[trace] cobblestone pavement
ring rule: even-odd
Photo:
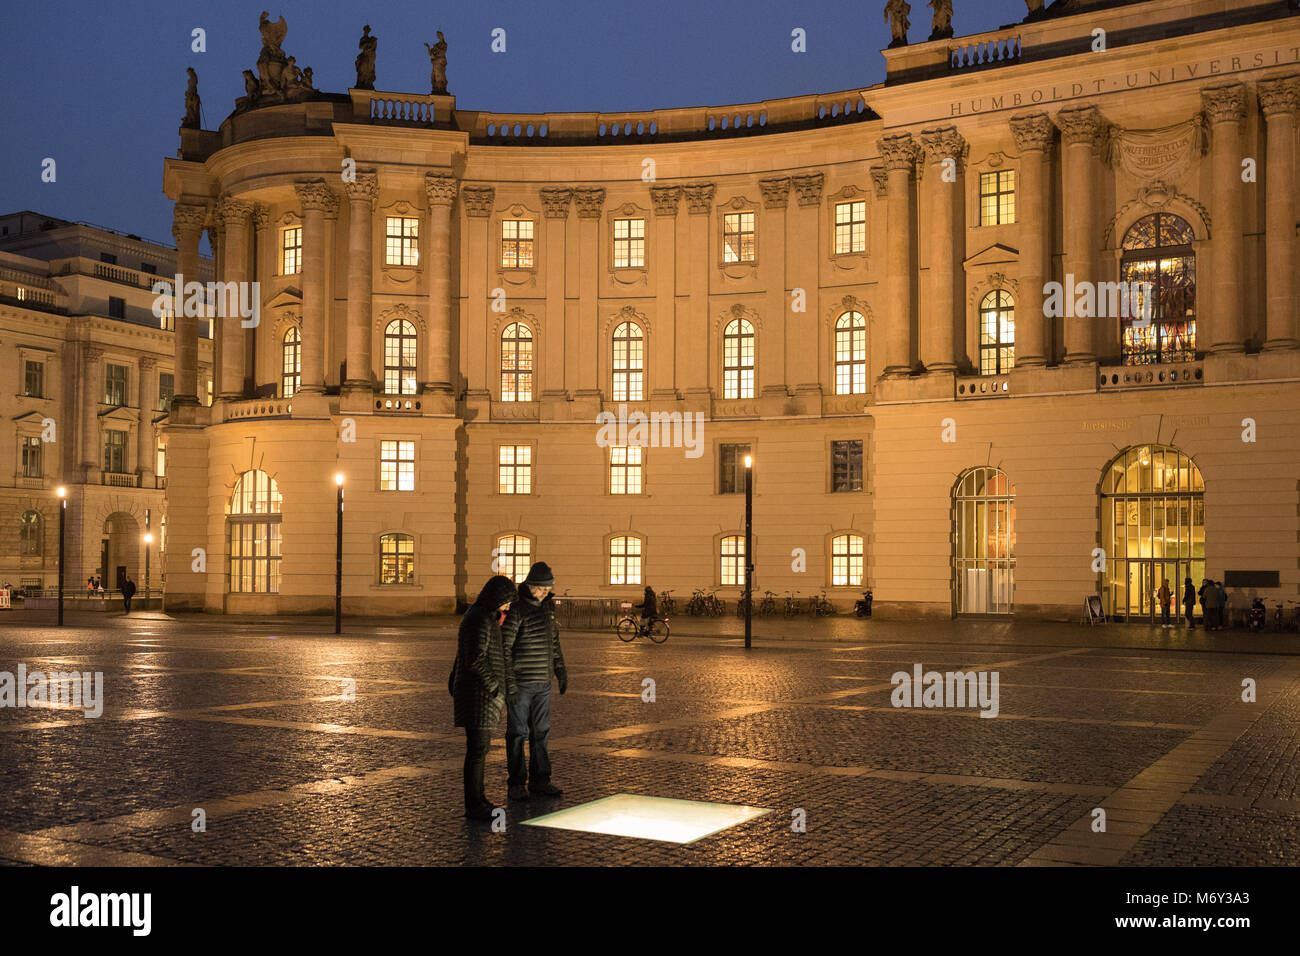
[[[1057,624],[832,622],[825,625],[763,623],[767,632],[749,652],[735,636],[735,621],[695,622],[664,645],[621,644],[610,634],[565,634],[570,692],[552,700],[552,757],[563,798],[508,804],[504,833],[463,819],[460,794],[461,734],[452,727],[446,677],[454,651],[454,620],[349,622],[340,637],[320,618],[258,620],[148,613],[71,616],[62,630],[38,612],[16,612],[0,621],[0,671],[103,671],[105,707],[97,720],[65,707],[0,707],[0,862],[7,864],[508,864],[1279,865],[1300,863],[1300,655],[1300,640],[1274,636],[1263,646],[1238,637]],[[751,806],[772,812],[688,844],[517,825],[525,820],[620,792]],[[927,671],[979,670],[999,673],[999,716],[982,720],[976,707],[913,710],[892,707],[890,675],[919,663]],[[504,742],[498,737],[488,764],[489,796],[505,802]],[[1106,832],[1093,832],[1094,809],[1106,810]],[[190,827],[197,808],[206,814],[206,833]],[[1245,679],[1254,681],[1255,703],[1242,700]]]

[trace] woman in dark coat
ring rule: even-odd
[[[1192,578],[1189,576],[1185,578],[1184,584],[1183,603],[1187,625],[1189,629],[1194,629],[1194,611],[1197,601],[1197,597]]]
[[[493,730],[499,725],[507,694],[513,692],[513,679],[506,667],[500,626],[506,610],[517,597],[517,587],[505,576],[497,575],[488,580],[460,623],[457,655],[449,682],[449,689],[454,697],[455,726],[466,728],[466,753],[464,765],[464,785],[465,815],[473,819],[489,821],[496,807],[484,795],[485,765]]]

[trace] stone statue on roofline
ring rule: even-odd
[[[890,24],[892,36],[889,48],[908,45],[907,32],[911,26],[908,16],[912,7],[904,0],[888,0],[884,9],[885,20]]]
[[[188,79],[185,97],[186,112],[181,127],[196,129],[201,128],[200,111],[200,99],[197,88],[197,74],[191,66],[187,71]]]
[[[932,29],[928,38],[930,41],[952,38],[954,33],[952,25],[953,7],[952,0],[929,0],[927,6],[933,8]]]
[[[432,45],[425,43],[431,62],[431,93],[439,95],[447,95],[447,75],[446,71],[447,61],[447,43],[442,31],[437,31],[438,41]]]
[[[1047,15],[1044,6],[1044,0],[1025,0],[1028,12],[1025,19],[1030,21],[1040,19]]]
[[[283,16],[272,22],[267,11],[261,11],[259,22],[262,47],[257,63],[257,75],[249,70],[243,71],[245,96],[236,100],[235,112],[239,113],[257,106],[299,102],[308,98],[315,93],[311,68],[297,68],[295,58],[285,54],[281,47],[288,28]]]
[[[281,91],[283,83],[283,71],[287,58],[281,46],[287,31],[287,25],[282,14],[277,21],[270,21],[268,12],[262,11],[259,21],[259,29],[262,41],[262,49],[257,62],[258,73],[261,85],[260,90],[261,94],[273,94]]]
[[[371,26],[367,24],[363,28],[363,34],[359,41],[359,47],[360,51],[355,60],[356,76],[355,89],[374,90],[377,43],[377,37],[370,35]]]

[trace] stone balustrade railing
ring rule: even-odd
[[[1126,366],[1102,366],[1099,370],[1099,388],[1103,391],[1117,391],[1134,388],[1152,388],[1199,385],[1203,380],[1203,368],[1201,362],[1179,362],[1175,363]]]
[[[976,375],[972,376],[957,376],[955,383],[955,397],[960,400],[965,399],[983,399],[1009,396],[1011,392],[1010,387],[1010,377],[1006,375]]]
[[[292,412],[292,400],[280,398],[258,398],[225,403],[223,421],[229,422],[234,420],[264,418],[289,418]]]
[[[1021,58],[1021,40],[1018,32],[1002,30],[962,37],[960,44],[949,45],[949,64],[952,70],[960,70],[1005,63]]]

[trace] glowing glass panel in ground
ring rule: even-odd
[[[639,838],[686,844],[771,812],[770,809],[628,794],[619,794],[525,821],[529,825]]]

